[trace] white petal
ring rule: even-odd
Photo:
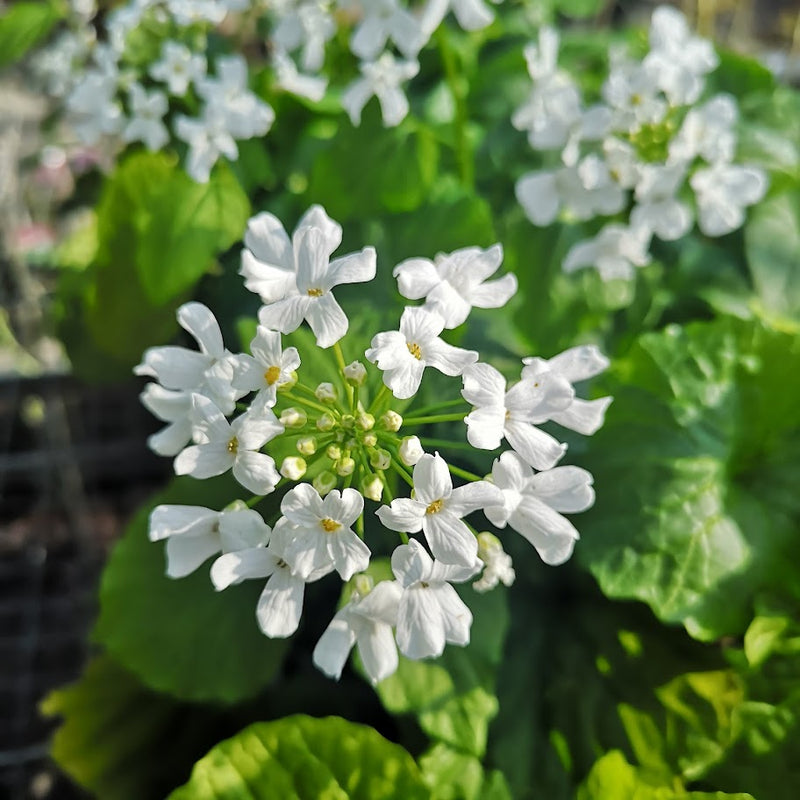
[[[407,115],[409,111],[409,102],[404,92],[399,87],[395,86],[388,87],[378,84],[375,88],[375,92],[378,98],[380,104],[384,125],[387,127],[393,127],[399,124]]]
[[[185,448],[174,460],[174,470],[177,475],[190,475],[198,479],[203,479],[220,475],[232,467],[234,463],[234,456],[227,450],[227,443],[221,442],[207,444],[195,445]]]
[[[464,323],[468,317],[472,307],[469,301],[448,281],[443,281],[433,288],[427,298],[426,307],[436,311],[443,319],[445,329],[452,329]],[[467,288],[463,286],[462,291]]]
[[[310,527],[317,527],[320,519],[326,516],[322,500],[318,492],[310,483],[300,483],[287,493],[281,502],[281,511],[292,524]]]
[[[341,225],[329,217],[324,208],[318,204],[313,204],[298,222],[294,235],[295,247],[299,233],[305,227],[314,227],[322,233],[325,241],[325,249],[328,254],[332,253],[340,246],[342,238],[342,230]]]
[[[176,456],[192,439],[192,427],[188,416],[185,420],[177,421],[169,425],[158,432],[148,437],[147,442],[149,448],[160,456]]]
[[[245,279],[245,285],[248,290],[259,294],[264,303],[274,303],[296,292],[296,276],[293,266],[293,260],[291,270],[263,263],[257,259],[249,250],[242,250],[240,273]]]
[[[248,220],[247,228],[244,239],[245,245],[260,262],[278,267],[288,271],[294,271],[294,258],[291,242],[281,222],[272,213],[262,212]]]
[[[312,301],[312,297],[295,295],[264,306],[260,309],[258,317],[261,324],[267,327],[285,333],[291,333],[299,327],[305,317],[308,307]]]
[[[520,455],[513,451],[506,451],[494,462],[492,472],[493,479],[496,485],[503,490],[507,489],[522,492],[534,474],[530,465],[525,462]]]
[[[509,273],[497,280],[485,282],[471,291],[469,300],[474,307],[485,309],[498,308],[502,307],[516,294],[518,287],[518,281],[514,274]]]
[[[212,400],[202,395],[195,393],[191,399],[191,417],[196,434],[201,442],[208,442],[227,443],[233,436],[232,428],[220,410]]]
[[[317,345],[322,348],[328,348],[337,342],[346,334],[348,327],[348,321],[347,317],[332,294],[327,293],[317,298],[310,298],[305,314],[309,324],[316,337]]]
[[[444,509],[440,512],[426,515],[423,521],[423,529],[429,546],[434,557],[443,564],[450,564],[469,567],[474,564],[477,558],[478,546],[476,538],[461,519]]]
[[[568,560],[572,553],[578,533],[569,521],[544,503],[529,495],[523,498],[515,513],[511,516],[509,524],[533,545],[544,562],[550,565],[556,565]]]
[[[438,337],[444,328],[444,320],[439,314],[432,310],[421,307],[413,307],[407,306],[401,316],[399,328],[407,342],[421,343]]]
[[[264,578],[272,574],[276,568],[276,555],[270,548],[258,547],[225,554],[216,559],[211,569],[211,580],[215,587],[219,591],[248,579]]]
[[[353,125],[357,127],[360,123],[362,109],[373,95],[373,88],[371,82],[365,78],[359,78],[350,83],[342,94],[340,102],[350,118]]]
[[[224,354],[224,347],[221,332],[216,319],[209,308],[199,302],[191,302],[183,305],[178,309],[177,316],[179,324],[196,339],[203,353],[219,358]]]
[[[308,226],[298,229],[293,237],[297,262],[297,285],[300,293],[304,294],[311,290],[330,289],[328,273],[330,253],[328,247],[328,242],[323,231],[315,227]]]
[[[373,623],[357,638],[357,648],[365,670],[374,684],[379,682],[393,674],[397,669],[399,661],[394,637],[390,626],[379,623]]]
[[[219,516],[219,532],[224,553],[262,546],[268,544],[271,532],[269,527],[263,520],[259,513],[251,509],[237,509],[230,511],[222,511]]]
[[[244,487],[256,495],[265,495],[273,491],[275,487],[280,480],[280,476],[276,469],[274,460],[268,455],[262,453],[250,451],[239,451],[234,462],[232,471],[235,479]]]
[[[538,473],[532,479],[530,485],[536,496],[556,511],[568,513],[584,511],[593,505],[595,496],[592,486],[593,478],[589,472],[576,466],[563,466]]]
[[[537,428],[531,424],[512,420],[508,420],[505,429],[506,438],[513,449],[529,464],[539,470],[549,469],[557,463],[565,453],[567,448],[566,444],[559,443],[555,438]]]
[[[465,30],[470,31],[480,29],[486,27],[494,20],[494,13],[480,0],[457,0],[452,7],[459,24]]]
[[[609,361],[595,345],[584,345],[571,348],[549,359],[547,363],[550,369],[561,374],[571,382],[577,382],[593,377],[606,369],[609,365]],[[531,359],[523,359],[524,363],[530,363]]]
[[[393,572],[403,588],[407,588],[413,584],[426,579],[430,574],[433,567],[433,561],[420,543],[413,538],[408,544],[398,546],[394,551],[391,558],[391,564]]]
[[[299,624],[302,612],[305,584],[303,580],[292,576],[287,568],[280,568],[273,573],[261,595],[257,604],[256,615],[261,630],[270,638],[284,638],[294,634]]]
[[[397,280],[400,294],[406,298],[415,300],[424,298],[441,281],[436,268],[432,261],[422,258],[411,258],[402,262],[395,267],[392,274]]]
[[[191,405],[191,395],[185,391],[169,390],[156,383],[148,383],[140,395],[140,401],[154,416],[165,422],[174,422],[187,419]]]
[[[414,468],[413,477],[415,496],[418,501],[426,505],[438,500],[448,498],[452,492],[452,481],[447,464],[443,458],[437,454],[424,454]]]
[[[171,537],[167,542],[166,550],[167,556],[167,567],[166,574],[171,578],[181,578],[193,572],[209,558],[220,551],[220,543],[218,534],[207,534],[198,536],[180,537]]]
[[[190,390],[195,389],[202,383],[205,370],[210,366],[211,360],[208,356],[202,353],[175,346],[163,346],[146,350],[141,364],[136,367],[134,371],[137,375],[146,375],[156,378],[166,389],[181,390]]]
[[[468,645],[470,638],[470,630],[473,618],[469,609],[459,596],[453,587],[446,583],[442,583],[432,587],[441,610],[445,628],[445,637],[447,642],[461,646]]]
[[[445,645],[445,627],[442,613],[431,587],[424,588],[419,584],[415,584],[404,592],[400,602],[396,635],[398,648],[408,658],[416,660],[428,657],[438,657],[443,652]]]
[[[328,550],[334,562],[335,567],[343,581],[348,581],[355,573],[365,571],[369,565],[371,550],[351,529],[347,528],[328,536]]]
[[[352,648],[356,641],[355,633],[349,624],[345,608],[337,613],[318,641],[313,652],[313,663],[325,674],[332,678],[338,680]]]
[[[391,506],[381,506],[376,512],[382,524],[387,528],[391,530],[409,533],[418,533],[422,528],[422,523],[425,513],[426,504],[409,498],[397,498],[391,502]]]
[[[376,250],[372,247],[366,247],[361,251],[334,260],[330,263],[329,272],[329,281],[331,286],[345,284],[366,282],[372,280],[376,274]]]
[[[284,431],[284,426],[280,423],[272,410],[266,407],[260,408],[254,404],[249,411],[241,415],[233,421],[231,428],[238,440],[240,450],[257,450]]]
[[[503,407],[506,389],[506,380],[497,369],[486,363],[475,363],[465,369],[462,376],[463,382],[462,395],[467,402],[475,406],[492,406]]]
[[[151,541],[158,541],[171,536],[181,535],[196,536],[211,533],[219,517],[219,512],[204,507],[183,505],[159,505],[151,512],[149,522],[149,537]]]
[[[423,356],[428,364],[449,376],[461,375],[466,368],[478,360],[478,352],[458,348],[448,344],[438,338],[427,340],[424,345]]]
[[[490,481],[475,481],[454,489],[446,508],[452,513],[460,517],[464,517],[477,510],[481,510],[487,507],[503,503],[502,491]]]
[[[475,409],[464,419],[467,426],[467,439],[473,447],[486,450],[493,450],[500,447],[504,432],[506,409],[502,406],[497,407],[487,407]]]
[[[345,488],[341,493],[337,490],[331,491],[325,498],[323,502],[324,515],[335,519],[345,527],[351,527],[358,517],[362,514],[364,506],[364,499],[361,493],[351,488]]]
[[[518,180],[515,187],[516,196],[529,220],[539,226],[546,226],[554,221],[558,213],[560,205],[560,198],[555,179],[555,172],[540,172],[528,173]]]
[[[592,435],[603,425],[605,413],[613,398],[609,396],[591,401],[587,401],[577,398],[564,410],[552,414],[551,419],[564,427],[585,435]]]
[[[384,370],[383,379],[386,386],[390,388],[394,396],[399,399],[407,399],[414,396],[419,388],[424,371],[424,364],[411,356],[402,366]]]
[[[390,626],[396,626],[399,602],[403,592],[398,581],[382,581],[375,586],[358,604],[354,611],[358,615],[371,620],[378,621]]]

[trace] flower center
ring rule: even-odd
[[[238,443],[238,438],[235,436],[228,441],[226,448],[228,453],[232,454],[236,454],[238,451],[239,441]]]
[[[429,583],[422,581],[424,582],[420,582],[420,586],[423,588],[429,588]]]
[[[416,343],[407,343],[407,348],[413,357],[419,360],[421,359],[421,350],[420,346]]]
[[[280,367],[276,366],[270,366],[266,371],[264,375],[267,384],[271,386],[276,383],[280,376]]]
[[[276,563],[276,567],[283,569],[288,567],[288,564],[281,557]]]
[[[434,514],[440,512],[443,506],[443,502],[441,499],[437,499],[428,505],[426,509],[426,514]]]
[[[320,525],[326,533],[332,533],[340,529],[342,526],[340,523],[330,518],[325,518],[320,521]]]
[[[318,288],[307,289],[307,295],[313,297],[319,297],[323,295],[323,290]]]

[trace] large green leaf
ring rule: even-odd
[[[441,742],[436,744],[418,759],[424,778],[431,790],[431,800],[511,800],[511,795],[502,773],[496,770],[486,773],[480,760],[475,756],[452,748]]]
[[[57,0],[40,0],[36,2],[17,2],[5,11],[0,19],[0,67],[8,65],[22,58],[32,47],[45,38],[65,12],[65,3]]]
[[[791,190],[766,200],[751,212],[745,230],[746,250],[748,263],[764,314],[778,322],[782,319],[789,320],[796,326],[800,323],[800,183]]]
[[[276,797],[285,800],[388,800],[393,797],[411,800],[429,798],[429,793],[411,756],[401,747],[388,741],[371,728],[334,717],[319,719],[298,715],[267,723],[256,723],[216,747],[196,764],[189,782],[171,794],[169,800],[271,800]]]
[[[94,635],[122,665],[132,671],[149,687],[186,699],[232,702],[251,696],[270,682],[281,664],[286,647],[285,641],[268,639],[260,633],[255,620],[256,601],[264,585],[254,580],[217,594],[212,585],[205,565],[188,577],[176,581],[165,576],[164,545],[148,541],[148,512],[159,503],[200,505],[219,510],[237,497],[240,489],[227,477],[202,481],[186,478],[176,479],[168,489],[153,498],[134,518],[121,541],[116,546],[104,572],[100,592],[101,611]]]
[[[615,397],[604,428],[591,439],[588,463],[594,473],[598,499],[594,509],[580,521],[583,537],[576,553],[610,596],[643,599],[665,622],[682,623],[693,636],[704,639],[743,632],[752,617],[754,596],[765,586],[799,587],[800,541],[796,535],[800,504],[796,489],[800,476],[800,339],[755,323],[722,319],[642,336],[627,358],[618,362],[607,387]]]

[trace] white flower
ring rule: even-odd
[[[122,134],[126,142],[141,141],[152,151],[160,150],[169,140],[169,133],[162,119],[168,111],[168,102],[165,94],[157,89],[147,93],[139,83],[134,83],[129,87],[132,117],[128,122]]]
[[[477,481],[454,489],[446,461],[437,455],[423,454],[413,471],[414,498],[397,498],[388,506],[383,506],[376,512],[384,526],[392,530],[413,533],[423,531],[433,555],[443,563],[472,567],[476,564],[478,547],[477,540],[462,518],[477,510],[497,503],[500,496],[495,486],[485,481]]]
[[[176,346],[155,347],[146,350],[142,362],[134,368],[134,373],[155,378],[167,389],[195,392],[209,396],[225,414],[233,413],[235,402],[243,393],[234,389],[231,384],[233,373],[232,355],[224,347],[221,331],[213,314],[204,304],[191,302],[178,307],[177,316],[179,324],[194,337],[200,348],[199,352]]]
[[[395,672],[398,665],[398,656],[392,628],[396,624],[400,598],[402,591],[398,583],[393,581],[382,581],[363,596],[355,592],[348,603],[338,611],[318,642],[313,653],[314,664],[327,675],[338,680],[351,649],[356,646],[363,665],[374,685]]]
[[[408,58],[415,58],[425,43],[427,38],[418,19],[406,8],[399,4],[398,0],[355,0],[355,2],[340,3],[350,11],[351,7],[360,12],[361,18],[354,30],[350,40],[350,47],[353,54],[364,60],[372,60],[385,49],[387,41],[391,39],[403,55]]]
[[[286,556],[299,576],[305,578],[325,564],[332,562],[343,580],[347,581],[357,572],[364,571],[369,564],[370,550],[351,527],[362,514],[364,502],[362,495],[353,488],[330,491],[323,499],[312,485],[304,483],[295,487],[285,495],[281,503],[281,510],[290,525],[292,539],[286,549]]]
[[[599,374],[608,367],[610,361],[593,345],[584,345],[571,348],[548,360],[536,357],[524,358],[523,379],[537,380],[547,375],[555,374],[572,384],[586,380]],[[585,435],[592,435],[602,426],[606,410],[613,398],[609,396],[589,401],[575,397],[566,408],[550,414],[550,419],[565,427]]]
[[[170,94],[181,97],[185,95],[190,84],[204,78],[206,74],[207,66],[205,55],[198,53],[193,53],[187,46],[167,39],[162,46],[161,58],[150,66],[149,71],[150,76],[156,80],[166,83]]]
[[[205,22],[216,25],[222,22],[227,12],[226,4],[217,0],[167,0],[168,10],[179,25],[184,26],[190,26],[199,22]]]
[[[709,162],[729,162],[734,158],[736,143],[736,135],[734,127],[738,118],[738,108],[735,100],[731,95],[721,94],[713,97],[701,106],[689,110],[678,133],[669,144],[669,160],[689,162],[699,155]]]
[[[523,379],[506,392],[506,380],[494,367],[484,363],[476,363],[464,371],[462,397],[475,407],[465,419],[468,442],[476,448],[491,450],[498,448],[503,438],[530,464],[540,469],[549,469],[563,456],[567,446],[535,426],[553,418],[554,414],[567,408],[573,402],[574,392],[568,380],[556,372],[549,373],[535,379]]]
[[[603,280],[628,279],[634,275],[634,266],[643,266],[650,263],[649,253],[650,233],[646,228],[637,229],[617,224],[608,224],[593,238],[579,242],[570,248],[561,267],[567,273],[587,267],[596,267]]]
[[[171,505],[159,505],[151,512],[149,524],[149,537],[152,542],[167,539],[167,575],[172,578],[184,577],[194,571],[211,556],[264,545],[268,542],[271,531],[257,512],[246,508],[243,504],[235,504],[227,509],[220,512],[197,506]]]
[[[259,314],[261,325],[287,334],[297,329],[304,319],[308,321],[320,347],[327,348],[337,342],[347,332],[348,320],[331,291],[336,285],[369,281],[376,275],[376,255],[373,247],[365,247],[359,252],[330,261],[330,256],[341,243],[342,228],[329,218],[321,206],[315,205],[301,218],[291,240],[274,214],[262,213],[251,219],[246,232],[241,271],[247,288],[258,293],[265,304]]]
[[[623,208],[626,202],[624,193],[619,185],[614,182],[604,161],[595,155],[588,155],[576,166],[567,166],[552,170],[541,170],[525,174],[516,182],[515,193],[527,216],[535,225],[545,226],[554,221],[562,206],[578,220],[587,220],[599,215],[615,214]]]
[[[397,278],[400,294],[409,299],[426,298],[426,306],[439,313],[448,329],[455,328],[466,320],[472,308],[500,308],[517,292],[517,278],[510,273],[494,281],[487,280],[499,267],[503,257],[502,245],[497,244],[485,250],[477,247],[470,247],[457,250],[449,254],[438,254],[434,262],[423,258],[407,259],[395,267],[392,275]]]
[[[623,188],[633,188],[639,180],[641,164],[632,145],[615,137],[609,137],[603,140],[603,152],[610,177]]]
[[[479,580],[473,583],[472,588],[479,593],[483,593],[492,589],[501,583],[506,586],[510,586],[514,583],[516,575],[512,565],[512,559],[503,549],[502,545],[498,538],[485,530],[477,535],[479,545],[478,556],[484,565],[483,572]]]
[[[399,603],[396,636],[399,649],[408,658],[416,660],[441,655],[447,642],[465,647],[469,642],[472,614],[449,583],[466,581],[479,571],[481,562],[477,561],[469,567],[443,564],[433,560],[416,540],[411,540],[409,544],[396,547],[391,559],[392,569],[403,591]]]
[[[415,466],[425,453],[418,436],[408,436],[403,438],[398,449],[398,455],[401,462],[407,466]]]
[[[341,98],[342,106],[348,114],[353,125],[359,125],[363,108],[373,95],[377,97],[380,104],[383,122],[386,127],[395,127],[407,116],[409,109],[409,103],[400,85],[414,77],[419,71],[419,64],[415,61],[399,61],[389,52],[385,52],[376,61],[364,62],[360,65],[362,77],[352,82],[345,90]]]
[[[141,403],[161,421],[169,423],[164,429],[148,437],[147,443],[151,450],[162,456],[176,456],[192,439],[192,424],[190,416],[191,404],[191,393],[187,391],[173,390],[167,389],[156,383],[148,383],[140,396]]]
[[[570,557],[579,534],[572,524],[559,512],[573,513],[586,510],[593,505],[592,476],[587,471],[571,466],[559,467],[536,474],[515,452],[507,451],[494,462],[492,475],[495,486],[501,490],[504,502],[496,508],[487,508],[485,512],[488,519],[499,528],[509,525],[533,545],[545,563],[555,565],[562,563]]]
[[[250,346],[252,357],[244,354],[238,356],[235,365],[235,372],[232,382],[233,387],[248,392],[255,391],[259,392],[258,396],[271,408],[277,403],[277,389],[292,380],[292,372],[298,368],[301,362],[297,349],[289,346],[285,351],[281,349],[281,336],[278,332],[269,330],[260,324],[257,329],[257,333]]]
[[[636,204],[631,213],[630,220],[632,227],[645,229],[666,241],[671,241],[681,238],[691,229],[693,221],[692,211],[687,204],[677,199],[676,194],[685,181],[686,173],[686,165],[681,162],[670,164],[645,164],[640,167],[640,177],[635,190]]]
[[[318,0],[274,0],[271,11],[278,16],[279,20],[271,35],[273,41],[280,49],[290,52],[302,46],[302,66],[304,70],[315,72],[323,66],[325,55],[325,44],[335,35],[337,27],[331,13],[329,4]]]
[[[189,145],[186,166],[187,173],[198,183],[207,183],[211,170],[221,154],[234,162],[238,157],[238,149],[235,141],[228,130],[224,117],[207,106],[201,118],[190,118],[180,114],[175,120],[175,135]]]
[[[264,405],[253,404],[250,410],[229,423],[212,401],[202,395],[194,394],[192,398],[192,415],[196,440],[198,444],[187,447],[175,458],[174,468],[177,475],[189,474],[199,479],[220,475],[230,469],[238,482],[256,495],[265,495],[272,491],[280,479],[273,458],[260,452],[260,448],[284,430],[272,411]]]
[[[326,78],[316,75],[303,74],[299,72],[294,62],[288,54],[281,50],[277,50],[272,57],[272,61],[276,74],[276,84],[285,91],[315,102],[321,101],[325,94],[328,82]]]
[[[468,31],[482,29],[489,25],[494,19],[494,14],[482,0],[428,0],[421,21],[424,31],[429,35],[438,28],[448,11],[452,10],[460,27]]]
[[[697,170],[690,179],[690,185],[695,192],[698,210],[698,224],[702,232],[708,236],[722,236],[740,227],[744,222],[745,216],[744,209],[762,199],[768,187],[768,180],[764,171],[756,167],[718,163],[708,168]]]
[[[460,375],[467,366],[478,359],[477,352],[457,348],[444,342],[438,335],[444,330],[444,320],[439,314],[421,307],[406,307],[401,317],[399,331],[382,332],[375,335],[365,355],[368,360],[376,364],[383,372],[383,380],[397,399],[411,398],[418,390],[425,367],[430,366],[449,376]]]
[[[82,78],[72,89],[66,100],[66,107],[73,129],[84,144],[93,145],[104,135],[119,134],[124,123],[123,111],[116,99],[117,77],[114,73],[109,74],[97,69],[90,69],[85,72]]]
[[[641,63],[631,59],[620,50],[612,49],[610,55],[610,68],[608,76],[602,87],[603,98],[611,108],[612,112],[611,126],[614,130],[635,133],[642,125],[658,123],[664,119],[668,106],[660,92],[658,84],[650,70]]]
[[[286,638],[296,631],[300,621],[306,583],[315,581],[332,571],[333,565],[329,562],[304,579],[297,575],[285,554],[292,535],[285,520],[280,520],[273,529],[268,547],[255,547],[222,555],[213,564],[211,570],[211,580],[218,591],[248,579],[270,577],[258,600],[256,611],[257,621],[263,633],[272,638]]]
[[[270,129],[275,118],[274,110],[260,99],[248,89],[248,69],[246,60],[240,54],[216,58],[216,76],[203,78],[196,81],[197,93],[206,100],[209,114],[215,115],[224,120],[227,131],[236,139],[245,139],[266,134]]]

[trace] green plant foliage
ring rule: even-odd
[[[512,800],[506,781],[500,771],[486,772],[479,758],[461,751],[456,750],[441,742],[436,744],[418,759],[425,780],[430,787],[432,800]]]
[[[626,359],[618,362],[608,388],[615,397],[603,430],[590,441],[589,461],[596,479],[598,503],[582,522],[583,539],[577,553],[609,596],[635,598],[646,601],[663,621],[682,623],[693,636],[703,639],[744,632],[751,619],[754,596],[764,587],[797,587],[798,540],[795,531],[800,510],[796,491],[800,446],[800,340],[761,325],[722,318],[715,322],[669,327],[661,333],[644,335]]]
[[[64,15],[66,4],[63,0],[41,0],[37,2],[16,2],[6,9],[0,19],[0,67],[4,67],[22,58],[30,49],[43,40]]]
[[[429,798],[429,793],[411,756],[402,748],[386,740],[371,728],[334,717],[318,719],[299,715],[268,723],[257,723],[218,745],[205,757],[197,763],[187,784],[170,794],[170,800],[248,800],[280,798],[284,800],[378,800],[402,797],[406,800]]]
[[[677,783],[651,783],[646,773],[630,765],[620,751],[613,751],[600,758],[585,783],[580,789],[577,796],[578,800],[607,800],[612,797],[616,800],[754,800],[752,795],[743,793],[729,794],[718,792],[687,792]]]
[[[114,658],[141,679],[146,686],[188,700],[234,702],[253,695],[271,681],[280,667],[287,644],[282,640],[270,640],[259,631],[255,618],[256,601],[263,586],[256,580],[215,593],[205,566],[180,581],[166,578],[164,546],[147,540],[149,510],[162,503],[197,505],[220,509],[236,496],[236,484],[227,476],[211,480],[176,479],[169,488],[154,497],[135,517],[114,550],[103,575],[100,593],[101,612],[94,634]]]

